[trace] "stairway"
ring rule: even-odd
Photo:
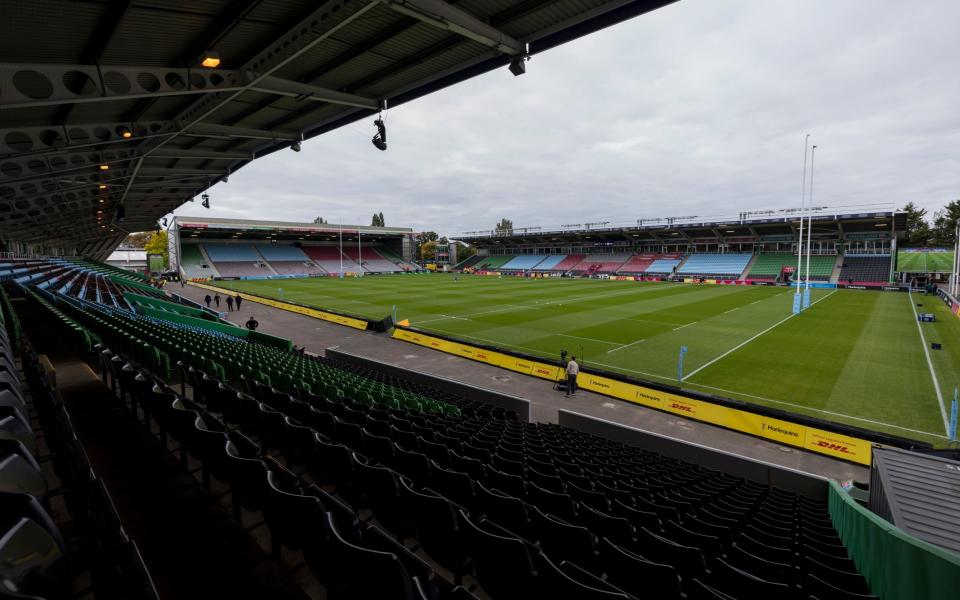
[[[838,284],[839,278],[843,263],[843,254],[838,254],[830,280],[829,280],[831,284]]]
[[[213,262],[210,258],[202,244],[197,244],[198,248],[204,260],[204,264],[208,266],[212,276],[215,277],[219,277],[220,275],[215,266]]]
[[[758,257],[758,254],[754,253],[744,270],[738,279],[740,281],[746,280],[746,279]]]
[[[263,255],[255,245],[253,245],[254,250],[260,258],[260,259],[266,266],[270,273],[274,275],[278,275],[277,271],[273,267],[267,259]]]

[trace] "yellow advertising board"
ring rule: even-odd
[[[245,300],[304,315],[342,325],[366,331],[368,325],[367,321],[335,314],[312,308],[301,306],[263,297],[218,287],[206,284],[191,282],[190,285],[212,291],[234,296],[238,295]]]
[[[702,421],[795,447],[866,465],[871,463],[871,442],[844,434],[827,431],[776,418],[684,396],[581,371],[578,376],[578,386],[583,389],[648,407]],[[395,338],[495,365],[516,372],[554,381],[563,374],[558,366],[481,349],[402,329],[395,329],[393,334]]]

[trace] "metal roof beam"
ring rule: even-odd
[[[4,94],[0,95],[0,109],[35,108],[42,107],[109,102],[122,102],[139,99],[242,92],[249,91],[293,97],[297,99],[376,109],[380,104],[378,100],[273,76],[265,76],[254,71],[198,70],[194,69],[95,65],[19,64],[0,64],[0,83],[4,84]],[[26,70],[35,72],[46,78],[52,88],[51,93],[41,98],[34,97],[17,87],[15,75]],[[154,77],[153,83],[145,88],[138,79],[142,73]],[[80,81],[86,77],[82,86],[78,84],[67,85],[64,78],[69,74],[75,80]]]
[[[521,42],[472,15],[441,0],[385,0],[389,8],[399,13],[409,16],[436,27],[455,33],[506,54],[517,56],[526,53],[526,46]]]

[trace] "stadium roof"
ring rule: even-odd
[[[773,235],[788,240],[797,238],[800,222],[800,211],[795,209],[751,212],[728,218],[699,217],[695,216],[640,219],[630,222],[601,222],[565,225],[557,227],[515,227],[507,232],[492,230],[465,232],[456,238],[479,246],[535,244],[539,245],[612,243],[617,242],[693,242],[699,240],[750,242]],[[889,211],[839,212],[824,207],[817,209],[813,216],[813,233],[815,237],[831,237],[855,234],[858,238],[877,233],[877,237],[900,236],[906,229],[906,213]]]
[[[260,220],[247,220],[223,218],[209,218],[186,216],[176,216],[170,226],[190,231],[191,237],[222,238],[228,235],[250,238],[262,238],[273,235],[281,239],[297,239],[301,236],[316,234],[331,235],[355,235],[359,232],[363,236],[376,238],[377,236],[390,237],[406,235],[413,233],[413,229],[406,227],[383,227],[328,223],[318,224],[312,222],[306,223]]]
[[[254,159],[374,114],[384,105],[395,106],[495,68],[517,70],[528,48],[531,55],[667,4],[672,0],[85,0],[4,0],[0,5],[0,237],[103,256],[129,231],[152,229],[156,220]],[[203,59],[220,59],[219,68],[202,68]]]

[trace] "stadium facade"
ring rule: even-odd
[[[558,229],[535,227],[466,232],[458,238],[477,246],[478,254],[456,265],[460,269],[541,276],[579,276],[624,277],[664,280],[703,279],[766,285],[793,281],[798,267],[797,255],[801,224],[799,209],[742,213],[733,218],[670,217],[638,220],[630,223],[614,224],[607,222],[565,225]],[[818,285],[880,287],[896,282],[896,253],[906,227],[906,213],[892,211],[838,212],[822,207],[804,218],[804,227],[811,223],[809,262],[805,256],[799,269],[805,278],[809,264],[810,280]]]
[[[169,229],[168,242],[171,268],[186,280],[229,279],[250,279],[378,273],[399,273],[419,270],[413,262],[413,231],[409,228],[363,226],[356,225],[206,218],[180,216],[173,219]]]

